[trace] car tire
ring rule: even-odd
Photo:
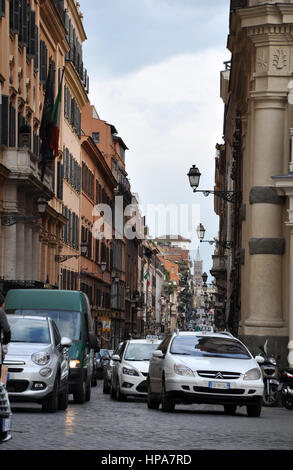
[[[86,384],[86,390],[85,397],[85,401],[90,401],[91,397],[91,381],[89,380]]]
[[[95,374],[94,373],[91,381],[91,385],[92,387],[96,387],[97,385],[97,379]]]
[[[117,381],[116,388],[115,393],[116,391],[116,400],[119,401],[125,401],[126,399],[125,395],[122,394],[120,389],[119,378]]]
[[[77,389],[73,394],[74,399],[74,403],[79,404],[84,404],[86,400],[86,381],[84,380],[79,384]]]
[[[173,412],[175,409],[175,402],[167,396],[164,383],[163,381],[162,392],[162,396],[161,400],[162,406],[162,411],[167,412]]]
[[[148,388],[147,403],[148,409],[151,409],[158,410],[160,406],[160,401],[157,399],[155,399],[153,394],[151,393],[150,388],[150,384],[148,381]]]
[[[262,406],[261,404],[257,404],[255,405],[251,405],[247,406],[247,413],[249,417],[260,417],[262,408]]]
[[[58,410],[65,411],[68,407],[69,398],[69,394],[68,383],[64,391],[59,395],[58,400]]]
[[[113,386],[113,383],[111,383],[110,388],[110,395],[111,399],[115,400],[116,398],[116,392]]]
[[[58,410],[58,403],[59,399],[58,395],[59,387],[59,377],[57,373],[57,375],[54,384],[53,391],[50,397],[43,402],[42,405],[42,411],[48,413],[56,413]]]
[[[105,394],[109,394],[110,392],[110,388],[108,383],[104,378],[103,385],[103,393]]]
[[[226,414],[231,416],[235,414],[237,409],[237,405],[224,405],[224,409]]]

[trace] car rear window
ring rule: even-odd
[[[247,349],[238,341],[231,338],[225,338],[206,336],[179,336],[174,338],[170,349],[170,353],[176,355],[185,355],[197,357],[214,357],[225,358],[248,359],[252,359]]]

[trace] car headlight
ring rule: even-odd
[[[48,353],[44,352],[37,352],[39,353],[34,353],[31,357],[32,360],[35,364],[40,365],[47,365],[50,361],[50,356]]]
[[[133,376],[139,376],[139,373],[134,369],[130,369],[125,367],[124,366],[122,370],[123,374]]]
[[[183,365],[174,364],[174,370],[177,375],[184,376],[194,376],[194,375],[193,371],[189,368]]]
[[[42,377],[47,377],[52,373],[52,369],[48,368],[44,368],[39,371],[39,372]]]
[[[257,368],[255,368],[250,370],[244,374],[244,380],[259,380],[261,377],[262,376],[261,371]]]
[[[75,368],[79,368],[80,366],[80,361],[78,360],[70,360],[69,364],[70,368],[74,369]]]

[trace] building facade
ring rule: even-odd
[[[220,247],[216,254],[212,271],[224,292],[226,322],[233,333],[239,334],[254,351],[269,337],[269,348],[281,357],[284,364],[287,360],[289,339],[292,346],[292,265],[291,222],[288,217],[290,194],[287,183],[292,176],[291,153],[292,105],[290,101],[290,87],[292,83],[293,64],[292,60],[293,44],[293,1],[280,2],[251,0],[243,1],[231,0],[230,29],[228,39],[228,48],[231,53],[231,62],[221,74],[221,95],[225,104],[224,125],[224,145],[219,144],[216,162],[216,189],[233,192],[235,199],[231,202],[221,200],[217,195],[215,201],[216,212],[220,215],[220,237],[222,241],[232,242],[232,246]]]

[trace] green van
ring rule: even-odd
[[[83,403],[90,400],[91,394],[91,384],[94,372],[93,367],[93,363],[94,353],[99,350],[97,340],[93,330],[93,324],[91,314],[90,304],[87,295],[78,291],[44,290],[38,290],[30,289],[28,290],[10,290],[6,296],[5,305],[5,310],[7,314],[13,314],[35,316],[42,316],[51,317],[57,325],[62,337],[69,337],[72,341],[72,345],[69,350],[70,369],[69,382],[69,393],[73,395],[75,403]]]

